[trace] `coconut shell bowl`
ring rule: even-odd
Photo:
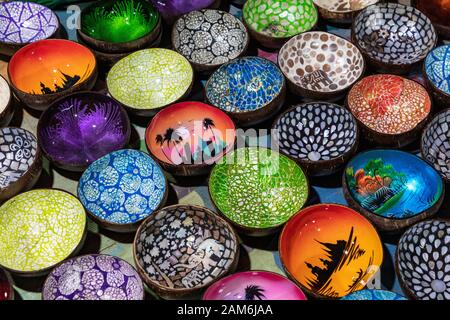
[[[394,292],[384,290],[364,289],[365,290],[356,291],[340,299],[343,300],[363,300],[376,301],[383,300],[381,301],[402,300],[408,300],[404,297]]]
[[[158,48],[151,48],[135,52],[122,59],[112,67],[107,76],[107,87],[109,92],[112,97],[124,105],[129,111],[138,116],[153,116],[164,107],[176,102],[189,94],[193,83],[193,70],[188,60],[176,52],[171,50]]]
[[[11,121],[13,117],[15,109],[15,99],[10,86],[6,79],[0,75],[0,128],[8,125]]]
[[[209,179],[209,192],[213,203],[220,213],[240,232],[249,236],[265,236],[274,233],[279,230],[284,223],[304,206],[308,198],[309,192],[309,186],[307,178],[299,165],[288,157],[266,148],[250,147],[231,151],[220,161],[214,166]]]
[[[89,254],[70,259],[57,266],[48,276],[43,286],[42,295],[43,300],[143,300],[144,296],[144,292],[143,283],[137,271],[127,262],[117,257],[100,254]]]
[[[278,63],[283,73],[287,79],[290,90],[295,94],[309,99],[330,100],[337,100],[342,98],[350,87],[363,76],[365,69],[364,59],[358,48],[348,41],[335,35],[329,33],[318,31],[306,32],[291,39],[282,47],[278,56]]]
[[[0,266],[17,275],[25,277],[39,276],[47,273],[56,265],[72,255],[76,254],[84,242],[86,231],[86,215],[82,204],[72,195],[64,191],[52,189],[36,189],[16,196],[5,203],[0,207]]]
[[[243,20],[251,36],[264,47],[271,48],[279,48],[292,37],[299,34],[310,30],[316,27],[318,20],[318,12],[312,0],[249,0],[244,4],[243,11]]]
[[[368,62],[374,70],[381,72],[386,72],[396,74],[404,74],[409,72],[414,64],[421,62],[434,47],[437,41],[437,35],[433,26],[428,17],[418,10],[412,7],[394,3],[380,3],[366,8],[359,13],[353,21],[352,30],[352,34],[353,42],[358,46]]]
[[[360,153],[348,163],[343,176],[343,188],[345,197],[349,205],[372,221],[379,230],[390,233],[397,233],[417,222],[433,216],[442,204],[444,195],[444,185],[442,179],[436,170],[420,158],[410,153],[396,150],[378,149]]]
[[[0,22],[0,54],[7,56],[11,56],[22,47],[30,43],[45,39],[59,37],[60,29],[59,19],[52,10],[42,5],[36,3],[23,1],[14,1],[12,2],[4,2],[0,3],[0,15],[2,18]]]
[[[425,88],[416,82],[396,75],[381,74],[366,77],[353,86],[348,95],[347,100],[347,107],[355,117],[363,133],[366,140],[375,145],[381,146],[401,148],[417,140],[422,130],[425,126],[429,118],[431,109],[431,100]]]
[[[28,131],[21,128],[9,127],[4,128],[0,128],[0,204],[20,193],[28,190],[32,188],[38,180],[42,170],[42,160],[36,137]]]
[[[237,238],[232,228],[227,222],[211,211],[203,207],[188,205],[174,205],[160,210],[146,219],[137,231],[134,243],[134,258],[139,273],[149,288],[165,299],[188,298],[200,296],[206,287],[225,275],[235,270],[237,264],[239,247]]]
[[[10,300],[14,300],[14,290],[12,280],[10,276],[4,269],[0,268],[0,301]]]
[[[396,270],[401,287],[408,297],[415,300],[450,300],[450,256],[449,252],[450,234],[450,222],[447,220],[428,220],[416,224],[406,231],[401,238],[397,247],[396,258]]]
[[[14,93],[25,105],[33,109],[43,111],[54,101],[74,92],[92,89],[95,84],[97,77],[97,66],[95,57],[91,51],[85,47],[73,41],[57,39],[49,39],[35,42],[24,47],[17,51],[11,59],[8,68],[8,73]]]
[[[204,72],[213,70],[225,63],[240,56],[246,51],[249,41],[249,36],[245,27],[241,21],[229,13],[217,10],[205,9],[207,10],[194,11],[182,16],[175,22],[172,32],[172,45],[174,49],[188,59],[196,71]]]
[[[380,2],[380,0],[313,0],[319,12],[321,17],[331,23],[340,24],[351,24],[353,18],[358,12],[367,7],[374,4]]]
[[[150,0],[157,9],[164,19],[168,25],[173,25],[177,18],[181,16],[190,12],[207,8],[213,9],[217,9],[221,4],[221,0],[198,0],[194,1],[190,0],[163,0],[165,1],[157,0]]]
[[[205,90],[206,100],[212,105],[224,111],[231,116],[238,126],[246,127],[260,123],[268,119],[278,112],[282,108],[286,95],[286,86],[284,77],[280,69],[272,62],[266,59],[258,57],[244,57],[232,61],[224,65],[214,72],[205,85]]]
[[[209,105],[199,102],[181,102],[165,108],[154,117],[146,130],[145,138],[148,151],[160,164],[165,170],[177,176],[191,176],[207,174],[215,162],[233,148],[236,137],[236,128],[230,117],[222,111]]]
[[[450,43],[436,48],[429,53],[424,63],[424,76],[437,104],[443,107],[450,107],[450,67],[449,69],[450,61]]]
[[[343,168],[345,164],[356,151],[359,137],[357,123],[349,111],[342,107],[337,105],[325,102],[319,102],[315,103],[308,103],[296,106],[281,114],[272,126],[274,142],[278,145],[280,152],[292,158],[304,168],[307,174],[311,176],[332,174]]]
[[[209,287],[203,296],[203,300],[307,300],[306,296],[298,286],[285,277],[275,273],[266,271],[245,271],[231,275],[219,280]]]
[[[450,39],[450,22],[448,17],[450,16],[450,2],[443,0],[411,0],[412,5],[429,17],[435,28],[439,34],[443,39]]]
[[[136,231],[141,222],[164,204],[167,196],[168,185],[160,167],[149,155],[137,150],[126,149],[113,152],[93,162],[81,176],[78,186],[78,197],[92,219],[103,228],[117,232],[131,232]]]
[[[320,204],[305,208],[289,220],[282,231],[279,242],[279,249],[281,261],[286,272],[302,289],[306,293],[314,298],[335,299],[340,298],[363,288],[378,271],[383,260],[383,250],[381,241],[375,229],[370,222],[357,212],[345,206],[334,204]]]

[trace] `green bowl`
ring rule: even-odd
[[[309,191],[308,180],[300,166],[293,160],[270,149],[254,147],[236,149],[228,154],[217,163],[211,173],[209,180],[209,190],[212,201],[225,218],[231,222],[238,230],[252,236],[264,236],[274,232],[303,207],[307,200]]]

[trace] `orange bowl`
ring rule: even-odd
[[[320,204],[305,208],[290,219],[282,231],[279,244],[280,257],[286,273],[297,282],[304,291],[315,297],[322,298],[339,298],[362,289],[378,271],[383,260],[383,253],[382,244],[376,231],[369,221],[352,209],[338,204]]]

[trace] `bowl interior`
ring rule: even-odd
[[[234,122],[225,113],[218,109],[200,102],[183,102],[169,106],[158,113],[152,120],[146,132],[146,142],[150,152],[159,160],[169,164],[180,165],[207,164],[212,164],[219,158],[225,154],[234,144],[236,135]]]
[[[173,28],[172,37],[174,48],[191,62],[202,65],[220,65],[238,57],[246,48],[248,40],[248,35],[245,27],[239,19],[226,12],[207,9],[209,10],[194,11],[187,14],[178,19]]]
[[[81,256],[68,260],[53,270],[49,275],[45,281],[42,294],[44,300],[142,300],[144,295],[144,290],[142,281],[137,272],[129,263],[117,257],[106,255],[91,254]]]
[[[176,205],[160,210],[152,217],[144,221],[136,236],[135,245],[137,262],[148,278],[154,285],[167,290],[190,290],[206,286],[229,271],[234,263],[238,242],[230,226],[212,212],[204,208],[187,205]]]
[[[424,121],[431,111],[431,100],[425,88],[416,82],[408,79],[393,75],[381,74],[383,75],[374,75],[366,77],[353,86],[348,95],[348,107],[354,116],[365,126],[374,131],[379,133],[393,135],[405,133],[415,129],[417,125]]]
[[[360,10],[370,5],[378,3],[381,0],[312,0],[318,7],[322,8],[331,12],[342,13],[352,12]]]
[[[105,156],[92,163],[83,174],[78,185],[78,196],[85,208],[99,219],[116,224],[129,224],[137,222],[145,218],[151,214],[159,207],[165,196],[167,187],[164,175],[158,164],[149,156],[141,151],[133,150],[119,150]]]
[[[441,178],[435,170],[423,160],[409,153],[395,150],[384,150],[380,149],[361,153],[352,159],[348,164],[345,171],[345,183],[353,199],[362,207],[372,213],[385,218],[403,219],[412,217],[422,213],[437,204],[443,194],[443,183]]]
[[[450,223],[445,221],[437,220],[431,220],[418,223],[405,232],[399,242],[397,250],[397,266],[401,281],[414,296],[422,300],[450,300],[450,288],[449,284],[450,270],[448,266],[450,262],[449,248],[448,247],[450,236]]]
[[[230,152],[224,160],[216,164],[211,173],[209,181],[209,190],[213,201],[217,208],[229,219],[239,225],[250,228],[269,228],[281,225],[301,209],[308,199],[308,184],[307,179],[301,168],[292,160],[285,156],[264,148],[251,147],[239,149]]]
[[[40,119],[38,129],[38,136],[42,149],[50,159],[64,165],[85,167],[105,154],[123,148],[128,143],[130,135],[130,124],[127,114],[119,104],[109,97],[100,94],[87,92],[73,94],[57,101],[44,112]]]
[[[0,16],[2,17],[0,20],[0,42],[12,44],[25,44],[48,38],[52,36],[56,32],[59,27],[59,22],[57,17],[53,11],[46,7],[36,3],[19,1],[15,1],[13,2],[6,2],[0,3]]]
[[[113,1],[108,0],[95,3],[83,10],[81,14],[81,31],[92,38],[103,41],[114,43],[121,43],[133,41],[142,38],[151,32],[157,25],[159,16],[155,8],[147,2],[142,0],[117,0]]]
[[[276,133],[275,137],[282,152],[302,161],[312,162],[333,160],[346,154],[352,149],[357,141],[357,124],[350,112],[339,106],[328,103],[309,103],[300,105],[289,111],[284,113],[276,122],[274,126]]]
[[[78,199],[66,192],[52,189],[38,189],[21,194],[9,200],[0,207],[1,212],[0,219],[0,265],[18,272],[37,272],[51,267],[67,258],[77,247],[83,238],[86,225],[86,217],[84,209]]]
[[[0,268],[0,301],[5,300],[11,300],[13,296],[14,292],[14,291],[11,281],[10,283],[10,278],[3,269]]]
[[[445,45],[437,48],[430,52],[427,57],[425,61],[425,66],[426,76],[433,85],[441,91],[450,96],[450,67],[449,69],[450,61],[450,45]]]
[[[154,109],[159,108],[174,102],[179,99],[187,92],[191,85],[193,80],[193,71],[189,62],[181,55],[171,50],[158,48],[153,48],[135,52],[124,58],[114,65],[107,75],[107,86],[110,93],[114,98],[130,108],[137,109]]]
[[[266,106],[274,100],[280,93],[283,88],[284,82],[284,78],[282,73],[276,65],[270,61],[259,57],[244,57],[233,61],[219,68],[211,77],[208,81],[205,89],[207,99],[215,106],[225,111],[235,113],[240,113],[252,111],[260,109]]]
[[[7,81],[2,77],[0,77],[0,114],[1,114],[5,111],[9,104],[11,100],[11,90]]]
[[[317,32],[308,32],[297,36],[288,41],[282,48],[279,55],[279,64],[285,76],[296,85],[308,90],[319,92],[333,92],[343,90],[350,86],[361,77],[364,71],[364,59],[358,48],[348,41],[335,35],[324,32],[315,31]]]
[[[8,69],[11,82],[18,90],[31,94],[40,95],[59,93],[83,82],[91,76],[96,66],[96,61],[94,56],[90,50],[80,44],[66,40],[56,40],[52,39],[39,41],[28,45],[19,50],[12,58],[9,64]]]
[[[248,0],[245,4],[243,10],[243,18],[249,27],[259,33],[275,38],[281,38],[290,37],[295,35],[312,29],[316,24],[318,20],[318,14],[312,0]]]
[[[202,300],[307,300],[305,294],[292,282],[286,278],[276,273],[261,271],[247,271],[231,275],[220,280],[211,285],[205,293]]]
[[[36,156],[38,145],[37,140],[33,134],[26,130],[19,128],[8,127],[0,129],[0,190],[5,189],[19,180],[25,175],[36,160]]]
[[[411,64],[422,60],[435,45],[437,39],[437,35],[431,22],[423,13],[413,7],[392,3],[386,3],[369,6],[365,9],[355,18],[353,34],[358,44],[368,56],[377,61],[384,63],[398,65]]]
[[[344,206],[331,204],[321,204],[304,209],[287,223],[280,238],[280,256],[287,271],[304,287],[317,295],[336,298],[341,297],[358,290],[363,289],[365,285],[378,270],[383,260],[383,248],[376,230],[362,215]]]
[[[372,301],[377,300],[407,300],[406,298],[394,292],[383,290],[364,289],[364,290],[357,291],[342,298],[342,300],[368,300]]]

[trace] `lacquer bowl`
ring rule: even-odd
[[[37,3],[22,1],[13,1],[11,2],[4,2],[0,3],[0,16],[2,17],[0,21],[0,54],[8,56],[12,56],[14,53],[27,44],[41,40],[51,38],[59,37],[59,19],[53,11],[46,7]]]
[[[422,158],[432,165],[441,175],[445,182],[450,182],[450,167],[449,163],[450,151],[450,145],[448,139],[448,132],[450,124],[450,109],[445,109],[434,117],[423,131],[421,141],[421,152]]]
[[[141,222],[164,204],[167,196],[168,186],[160,166],[148,155],[140,151],[130,149],[115,151],[93,162],[82,175],[78,184],[78,197],[88,213],[91,219],[104,228],[116,232],[132,232],[136,231]]]
[[[227,222],[211,211],[203,207],[190,205],[174,205],[159,210],[146,219],[137,231],[133,248],[134,258],[139,273],[147,285],[160,296],[167,299],[192,297],[201,294],[202,290],[215,281],[227,274],[234,271],[237,265],[239,246],[237,238],[232,228]]]
[[[351,86],[363,76],[365,69],[364,59],[358,48],[348,41],[335,35],[329,33],[318,31],[306,32],[291,39],[282,47],[278,56],[278,63],[287,80],[290,89],[294,94],[311,99],[328,100],[337,100],[341,98]]]
[[[392,233],[399,232],[417,222],[430,217],[435,214],[443,202],[444,193],[444,185],[439,173],[422,159],[412,154],[397,150],[377,149],[360,153],[347,163],[342,182],[344,195],[349,205],[373,222],[379,230]]]
[[[286,95],[286,86],[284,77],[280,69],[272,62],[266,59],[258,57],[242,57],[234,60],[222,66],[216,71],[212,75],[208,80],[205,86],[205,90],[206,100],[212,105],[224,111],[232,117],[236,123],[240,126],[246,127],[260,123],[270,118],[282,108]]]
[[[450,300],[450,271],[448,267],[450,260],[449,250],[450,228],[450,223],[446,220],[436,220],[438,219],[421,222],[413,226],[405,232],[399,241],[396,253],[396,271],[403,290],[409,298],[421,300]]]
[[[96,60],[92,52],[87,48],[73,41],[57,39],[48,39],[29,44],[17,51],[11,59],[8,68],[8,73],[14,93],[23,103],[33,109],[44,111],[54,101],[74,92],[92,89],[95,84],[97,77],[97,67]]]
[[[167,0],[163,1],[159,0],[150,0],[156,8],[163,17],[165,21],[168,25],[172,25],[177,18],[192,11],[199,10],[207,8],[216,9],[220,6],[221,0],[198,0],[194,1],[190,0]]]
[[[450,2],[443,0],[411,0],[412,5],[425,14],[431,21],[439,34],[439,36],[445,39],[450,39],[450,22],[448,17],[450,16]]]
[[[216,282],[208,288],[203,296],[203,300],[289,300],[307,300],[307,298],[300,288],[288,279],[276,273],[265,271],[244,271],[228,276]]]
[[[79,200],[72,195],[64,191],[52,189],[36,189],[16,196],[5,203],[0,208],[0,261],[0,265],[12,273],[22,276],[40,276],[50,271],[56,265],[70,256],[76,254],[83,244],[86,233],[86,215],[83,207]]]
[[[225,157],[214,166],[209,179],[209,192],[213,203],[220,213],[241,233],[251,236],[264,236],[276,232],[285,222],[305,205],[309,194],[309,186],[307,178],[299,165],[289,158],[272,150],[260,147],[247,147],[231,151]]]
[[[70,259],[57,266],[48,276],[43,286],[42,295],[43,300],[143,300],[144,296],[144,289],[142,281],[136,270],[127,262],[117,257],[101,254],[89,254]]]
[[[12,284],[12,280],[10,276],[4,269],[0,268],[0,301],[10,300],[14,300],[14,289]]]
[[[318,13],[316,8],[311,0],[249,0],[244,4],[243,11],[243,20],[251,36],[262,45],[269,48],[279,48],[292,37],[315,28],[318,21]]]
[[[279,148],[280,152],[294,159],[306,172],[310,176],[325,175],[334,173],[341,169],[350,158],[356,151],[358,144],[359,137],[357,123],[349,111],[342,107],[337,105],[325,102],[312,102],[296,106],[282,113],[273,124],[272,128],[273,132],[272,136],[273,140]]]
[[[42,161],[41,152],[35,136],[25,129],[12,127],[0,128],[0,204],[20,193],[31,189],[35,184],[39,178],[42,170]]]
[[[424,76],[437,104],[445,108],[450,107],[450,67],[449,69],[450,61],[450,44],[447,44],[434,49],[427,56],[424,63]]]
[[[368,6],[380,2],[380,0],[313,0],[322,18],[332,23],[343,24],[351,24],[354,16],[360,11]]]
[[[145,138],[148,151],[160,164],[167,171],[178,176],[191,176],[207,174],[215,162],[233,148],[236,137],[236,129],[232,119],[222,111],[209,105],[199,102],[181,102],[170,106],[159,112],[151,121],[146,131]]]
[[[15,108],[15,100],[10,86],[6,79],[2,76],[0,76],[0,128],[8,125],[12,119],[14,114]]]
[[[409,72],[414,64],[421,62],[434,47],[437,41],[437,36],[434,28],[428,17],[418,10],[412,7],[394,3],[380,3],[366,8],[359,13],[354,20],[352,26],[352,34],[353,42],[361,51],[369,64],[377,71],[395,74],[403,74]]]
[[[107,96],[92,92],[82,92],[69,95],[53,103],[40,117],[37,130],[38,140],[44,155],[56,166],[69,171],[84,171],[92,162],[113,151],[124,148],[129,142],[131,131],[128,115],[119,103]]]
[[[408,300],[404,297],[394,292],[384,290],[364,289],[365,290],[356,291],[340,299],[343,300],[365,300],[376,301],[381,300],[385,301],[396,300]]]
[[[200,72],[213,70],[221,65],[242,55],[247,49],[249,42],[249,37],[246,28],[240,20],[227,12],[218,10],[204,9],[206,10],[194,11],[180,17],[173,26],[171,39],[173,48],[179,53],[189,60],[195,70]]]
[[[193,70],[188,60],[181,55],[172,50],[157,48],[152,48],[138,51],[127,56],[115,64],[109,72],[107,76],[107,87],[110,95],[121,103],[131,112],[139,116],[153,116],[162,108],[179,100],[188,95],[192,87],[193,81]]]
[[[401,148],[415,141],[426,124],[429,118],[431,109],[431,100],[425,88],[416,82],[396,75],[381,74],[379,75],[372,75],[364,78],[352,87],[347,97],[347,107],[355,117],[364,134],[365,139],[374,144],[382,146],[387,146]]]
[[[381,241],[374,227],[359,213],[347,207],[336,204],[320,204],[305,208],[289,220],[282,231],[279,242],[279,249],[281,261],[285,271],[306,293],[316,298],[333,299],[340,298],[364,287],[378,271],[383,260],[383,250]]]

